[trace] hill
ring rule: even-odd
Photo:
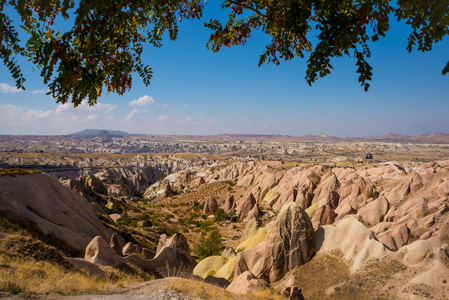
[[[98,135],[103,134],[120,136],[121,135],[130,135],[132,134],[123,131],[119,131],[100,129],[86,129],[82,131],[69,134],[67,135],[72,136],[92,135]]]

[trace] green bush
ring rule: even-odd
[[[208,238],[206,239],[202,236],[200,240],[200,243],[195,249],[196,254],[201,258],[205,258],[209,256],[216,255],[220,255],[220,254],[222,250],[221,238],[221,234],[216,230],[215,230],[210,233]]]
[[[144,220],[143,225],[142,223],[142,227],[152,227],[153,225],[151,221],[149,220]]]
[[[138,216],[137,219],[141,221],[143,220],[144,221],[150,220],[150,217],[148,213],[144,213],[144,214]]]
[[[217,222],[227,220],[229,218],[229,214],[225,213],[225,212],[222,208],[218,208],[220,209],[215,210],[213,214],[215,218],[215,222],[216,220]]]

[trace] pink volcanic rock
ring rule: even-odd
[[[246,218],[242,221],[247,222],[253,218],[254,218],[258,221],[260,221],[261,213],[257,203],[256,203],[253,208],[247,215]]]
[[[236,204],[234,196],[232,194],[228,194],[225,201],[223,208],[226,213],[229,213],[235,211]]]
[[[442,197],[449,197],[449,179],[445,179],[445,180],[441,182],[442,183],[438,185],[437,190],[438,195]]]
[[[307,214],[299,206],[294,203],[289,203],[283,207],[270,231],[267,241],[261,243],[254,248],[248,249],[237,254],[235,263],[234,276],[238,276],[246,271],[250,271],[258,277],[262,277],[270,282],[275,282],[284,276],[289,270],[302,265],[309,261],[315,253],[315,236],[311,222]]]
[[[242,200],[240,202],[237,207],[236,212],[240,220],[244,220],[248,215],[249,213],[254,207],[256,203],[256,201],[252,193],[250,193]]]
[[[371,225],[375,225],[383,221],[384,217],[387,213],[389,208],[389,204],[387,200],[383,197],[379,197],[379,198],[369,203],[358,211],[358,215],[360,215],[364,221]]]
[[[255,275],[248,271],[245,271],[236,278],[233,281],[226,289],[227,291],[238,294],[242,294],[243,295],[257,290],[264,289],[268,287],[268,284],[264,281],[260,279],[258,279]]]
[[[163,193],[162,194],[163,197],[167,197],[171,195],[174,195],[174,192],[169,182],[166,182]]]
[[[316,209],[312,222],[314,229],[316,229],[322,225],[331,224],[335,221],[336,215],[332,208],[329,205],[325,204],[327,205],[323,205]]]
[[[206,199],[203,211],[203,213],[207,215],[212,213],[216,210],[218,209],[218,205],[217,200],[213,197],[211,196]]]
[[[335,211],[337,214],[336,220],[342,219],[344,217],[351,214],[356,214],[357,212],[351,205],[349,202],[346,202],[345,204],[339,205]]]
[[[117,255],[121,255],[122,253],[122,244],[117,234],[118,233],[114,233],[111,237],[110,242],[110,246],[114,251]]]
[[[141,254],[141,252],[138,246],[131,242],[129,242],[123,247],[122,252],[123,256],[125,256]]]
[[[314,196],[313,192],[316,187],[312,184],[307,187],[302,187],[298,190],[295,202],[304,210],[311,206]]]
[[[333,174],[330,176],[318,185],[315,191],[315,196],[314,200],[312,204],[321,200],[322,199],[327,199],[332,203],[331,205],[336,207],[337,204],[338,206],[338,201],[339,197],[337,192],[336,191],[341,185],[337,178],[335,174],[331,173]]]
[[[119,266],[120,261],[119,257],[105,240],[100,236],[98,236],[93,239],[86,248],[85,253],[84,259],[89,262],[96,265],[101,266],[115,266],[115,267]]]
[[[175,233],[169,240],[165,234],[161,235],[157,248],[156,253],[155,260],[159,256],[164,249],[169,248],[173,251],[180,264],[190,268],[192,264],[192,258],[190,254],[190,249],[187,240],[184,235],[179,233]]]
[[[313,191],[316,187],[316,185],[320,182],[323,171],[323,166],[314,166],[306,168],[300,166],[288,170],[279,182],[279,183],[275,188],[278,192],[277,196],[269,200],[269,204],[272,204],[273,209],[278,211],[287,203],[295,201],[294,197],[294,190],[300,191],[305,190]],[[267,201],[266,197],[264,200]]]
[[[106,241],[110,239],[112,232],[106,229],[100,221],[92,205],[84,198],[77,193],[65,187],[56,179],[46,174],[39,173],[31,175],[7,176],[0,177],[0,212],[12,217],[17,221],[25,220],[34,224],[34,229],[46,236],[52,236],[63,244],[67,245],[78,252],[83,255],[86,247],[95,236],[102,236]]]
[[[377,239],[391,250],[396,251],[409,242],[410,238],[410,229],[404,224],[400,224],[402,225],[392,227],[386,231],[380,234],[376,235]]]

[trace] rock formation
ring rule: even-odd
[[[266,282],[262,280],[257,278],[255,275],[248,271],[245,271],[232,281],[232,282],[226,289],[227,291],[238,294],[246,294],[250,292],[254,292],[258,290],[262,290],[267,288],[268,286]]]
[[[240,201],[237,207],[236,212],[240,220],[244,220],[248,215],[250,212],[254,207],[256,203],[256,201],[252,193],[250,193]]]
[[[235,211],[236,205],[234,197],[232,194],[228,194],[225,201],[223,208],[226,213],[230,213],[234,211]]]
[[[95,236],[100,236],[105,240],[110,240],[112,232],[107,230],[101,223],[92,206],[88,201],[77,193],[64,187],[57,179],[45,174],[40,173],[31,175],[23,175],[14,177],[8,176],[0,177],[0,184],[1,188],[0,199],[0,211],[4,218],[10,217],[15,223],[23,221],[34,223],[33,229],[40,233],[41,235],[54,238],[83,255],[86,247]]]
[[[290,270],[303,264],[309,261],[315,253],[315,237],[311,221],[305,212],[299,206],[293,203],[284,206],[276,219],[274,225],[270,231],[267,241],[260,244],[254,248],[238,253],[235,264],[235,277],[237,277],[245,271],[249,271],[259,277],[263,277],[269,282],[274,282],[278,280]]]
[[[214,212],[214,211],[218,209],[218,204],[215,198],[211,196],[206,199],[203,211],[203,214],[210,214]]]

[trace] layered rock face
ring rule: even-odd
[[[266,242],[261,243],[254,248],[246,250],[238,254],[235,263],[235,278],[247,270],[255,275],[263,278],[270,282],[275,282],[284,276],[288,271],[309,261],[315,253],[315,236],[311,221],[308,216],[296,203],[291,203],[283,207],[270,231]]]
[[[17,176],[13,177],[8,176],[0,177],[0,211],[6,216],[17,222],[25,221],[34,224],[33,230],[37,230],[45,237],[56,238],[65,244],[83,254],[86,247],[95,236],[100,236],[106,240],[110,239],[112,232],[107,230],[101,223],[96,214],[91,204],[84,198],[77,193],[64,187],[59,181],[47,174],[39,174]]]

